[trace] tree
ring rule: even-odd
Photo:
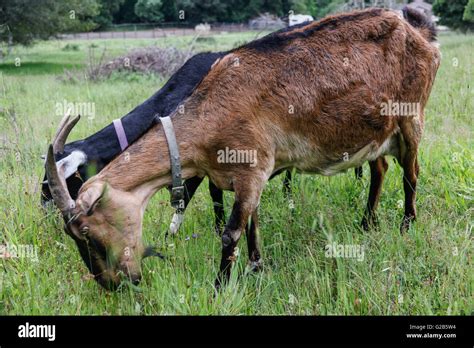
[[[100,10],[98,15],[92,19],[100,28],[106,27],[110,25],[114,22],[114,16],[117,14],[124,2],[124,0],[98,0]]]
[[[294,11],[295,14],[309,14],[316,18],[321,18],[335,11],[344,4],[345,0],[290,0],[290,9]]]
[[[162,11],[164,18],[165,21],[170,22],[174,22],[178,21],[178,12],[177,5],[175,0],[163,0],[162,3]]]
[[[138,0],[125,0],[124,2],[118,11],[114,16],[114,23],[135,23],[140,22],[140,18],[135,14],[135,5],[137,1]]]
[[[463,21],[474,23],[474,0],[469,0],[468,4],[466,5],[465,10],[463,16]]]
[[[195,10],[197,15],[196,18],[200,17],[199,22],[223,22],[228,20],[227,15],[227,5],[225,1],[219,0],[203,0],[195,2]]]
[[[192,23],[209,22],[224,21],[228,20],[228,6],[225,0],[177,0],[177,11],[184,11],[185,20]],[[237,1],[233,1],[234,5]]]
[[[295,14],[308,14],[314,16],[312,17],[316,16],[317,12],[317,6],[314,0],[293,0],[291,1],[290,2],[290,9],[294,11]]]
[[[459,30],[465,32],[469,30],[474,30],[474,23],[463,19],[466,9],[468,18],[471,14],[468,5],[468,0],[436,0],[433,5],[433,11],[435,15],[439,16],[439,24],[447,26],[455,30]]]
[[[0,36],[0,41],[6,42],[10,45],[15,44],[29,45],[37,39],[47,39],[63,32],[80,31],[89,30],[93,29],[96,25],[91,19],[99,14],[99,6],[96,0],[64,0],[60,1],[50,0],[17,0],[13,1],[5,0],[0,0]]]
[[[138,0],[135,5],[134,11],[137,16],[141,19],[151,22],[160,22],[163,18],[163,14],[161,11],[162,4],[161,0]]]

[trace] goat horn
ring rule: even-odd
[[[77,123],[80,119],[80,115],[77,116],[71,119],[68,111],[62,120],[55,135],[53,142],[53,147],[54,153],[61,153],[64,151],[64,147],[68,136],[72,129]]]
[[[64,127],[67,121],[69,120],[70,116],[70,110],[69,108],[63,117],[56,131],[55,135],[53,139],[53,143],[55,139],[57,139],[60,133]]]
[[[71,197],[68,191],[65,179],[64,178],[64,168],[62,167],[58,169],[55,159],[53,146],[54,145],[50,144],[47,155],[46,164],[46,173],[51,194],[56,205],[60,210],[65,217],[75,206],[75,201]]]

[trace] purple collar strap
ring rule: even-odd
[[[126,135],[122,124],[121,119],[115,119],[114,121],[113,119],[113,123],[122,152],[123,151],[129,146]]]

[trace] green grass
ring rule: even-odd
[[[246,32],[244,33],[232,33],[216,35],[209,38],[204,37],[196,38],[189,36],[183,36],[153,39],[121,39],[73,40],[64,41],[54,40],[43,42],[39,45],[25,47],[21,46],[14,48],[12,52],[4,61],[0,61],[0,70],[9,75],[18,74],[22,75],[37,74],[53,74],[63,72],[62,66],[67,69],[84,67],[87,62],[89,52],[92,48],[97,58],[105,51],[106,58],[112,58],[125,53],[130,49],[154,45],[161,47],[173,46],[182,49],[188,49],[193,46],[196,51],[210,51],[227,50],[263,34],[263,32]],[[72,46],[78,47],[73,50],[67,48]],[[15,64],[19,58],[20,65]]]
[[[43,42],[30,48],[18,48],[0,67],[0,206],[0,243],[36,245],[39,255],[38,263],[26,258],[0,260],[0,314],[322,314],[358,315],[393,314],[472,314],[474,309],[472,217],[473,205],[473,160],[472,119],[474,112],[473,75],[473,36],[447,35],[440,37],[443,59],[426,113],[426,127],[420,155],[421,173],[418,188],[418,220],[407,234],[401,235],[398,228],[403,211],[400,205],[403,195],[400,168],[391,161],[379,209],[380,229],[365,233],[358,227],[368,192],[368,167],[364,167],[364,180],[356,181],[352,172],[332,177],[297,175],[294,186],[295,208],[290,210],[281,190],[282,179],[277,178],[269,183],[263,194],[260,211],[262,249],[265,266],[264,271],[256,274],[245,272],[247,255],[245,237],[240,242],[240,255],[228,287],[216,299],[211,294],[220,256],[220,241],[213,231],[212,205],[204,183],[190,206],[179,236],[165,240],[164,235],[172,215],[168,192],[159,192],[149,204],[144,223],[144,240],[158,246],[168,256],[166,260],[148,259],[144,261],[144,278],[140,286],[142,293],[129,290],[109,294],[87,277],[87,270],[73,242],[62,230],[62,222],[53,210],[45,214],[39,203],[43,164],[40,155],[44,153],[61,117],[55,111],[55,103],[64,101],[96,103],[96,118],[82,120],[72,133],[70,140],[86,137],[126,113],[157,90],[164,82],[156,78],[118,79],[96,83],[65,84],[57,79],[63,68],[84,67],[90,41],[69,41],[79,46],[78,50],[62,50],[66,42],[57,41]],[[186,37],[157,40],[123,40],[93,41],[99,48],[106,45],[112,56],[134,47],[152,44],[187,47],[192,39]],[[332,241],[342,244],[355,244],[365,247],[365,260],[325,257],[324,246]],[[228,49],[256,35],[252,33],[220,35],[214,40],[197,42],[197,50]],[[233,195],[226,192],[226,212],[230,211]],[[22,66],[14,67],[14,57],[21,57]]]

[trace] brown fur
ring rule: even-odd
[[[330,175],[369,160],[374,176],[366,217],[370,218],[379,199],[384,170],[383,161],[376,158],[390,153],[396,157],[404,169],[406,202],[404,229],[416,215],[414,204],[416,181],[418,173],[417,151],[423,128],[423,113],[439,63],[439,51],[418,31],[392,11],[369,10],[349,14],[333,16],[323,20],[274,34],[270,40],[259,41],[238,48],[217,62],[195,91],[184,103],[184,113],[172,116],[182,161],[183,177],[209,176],[219,188],[235,191],[234,209],[222,237],[223,242],[220,283],[228,277],[235,247],[250,216],[255,216],[263,187],[272,173],[280,169],[294,167],[301,171]],[[119,206],[129,224],[109,234],[138,244],[130,235],[140,235],[142,215],[149,199],[157,190],[171,183],[168,151],[161,125],[156,125],[98,175],[84,184],[77,200],[79,207],[89,200],[88,192],[95,186],[106,181],[111,188],[104,203],[98,205],[91,217],[82,217],[82,223],[89,223],[91,235],[99,233],[92,220],[105,215],[113,226],[112,205]],[[257,149],[258,164],[252,167],[247,164],[217,163],[217,152],[226,147],[233,149]],[[415,117],[381,116],[381,103],[389,101],[420,103],[421,113]],[[249,232],[249,250],[253,262],[260,262],[255,225]],[[141,202],[139,208],[126,209],[128,199]],[[388,139],[392,139],[390,149],[379,150]],[[345,153],[355,162],[344,163]],[[111,236],[110,245],[119,243]]]

